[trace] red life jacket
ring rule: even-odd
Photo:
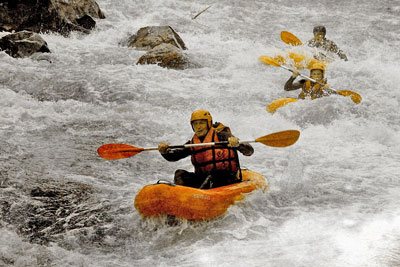
[[[193,166],[194,164],[195,172],[202,175],[207,175],[213,170],[225,170],[229,172],[236,173],[239,169],[239,162],[237,152],[236,150],[228,147],[219,145],[214,145],[216,146],[191,147],[192,154],[191,159]],[[193,137],[190,143],[193,144],[215,142],[219,142],[216,128],[211,127],[203,141],[203,142],[195,135]]]

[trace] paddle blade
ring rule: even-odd
[[[267,56],[260,56],[258,59],[264,63],[268,65],[276,66],[279,67],[280,65],[278,61],[271,57]]]
[[[277,109],[286,105],[289,103],[293,102],[297,102],[298,100],[299,99],[291,98],[283,98],[275,100],[271,103],[271,104],[267,106],[266,110],[270,113],[272,114],[275,113]]]
[[[362,101],[362,97],[357,93],[349,90],[338,90],[337,93],[343,96],[350,96],[353,102],[357,104],[358,104]]]
[[[139,148],[132,146],[124,144],[112,143],[114,144],[106,144],[99,147],[97,151],[100,157],[105,158],[103,159],[113,160],[126,158],[131,157],[143,151],[145,149],[143,148]]]
[[[291,145],[295,143],[298,139],[300,135],[300,132],[296,130],[288,130],[286,131],[278,132],[267,135],[256,139],[255,142],[259,142],[264,144],[265,145],[275,147],[286,147]]]
[[[304,44],[301,41],[301,40],[291,33],[286,31],[282,31],[281,33],[281,37],[282,41],[293,46],[299,46]]]

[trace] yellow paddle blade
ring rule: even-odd
[[[353,102],[357,104],[358,104],[362,101],[362,97],[357,93],[349,90],[339,90],[336,92],[340,95],[345,96],[350,96]]]
[[[298,100],[299,99],[291,98],[283,98],[275,100],[272,103],[267,106],[266,110],[270,113],[272,114],[276,112],[277,109],[286,105],[289,103],[293,102],[297,102]]]
[[[286,147],[291,145],[295,143],[298,139],[300,135],[300,132],[296,130],[285,130],[287,131],[278,132],[267,135],[256,139],[255,142],[259,142],[269,146],[276,147]]]
[[[268,65],[276,66],[279,67],[280,65],[278,61],[271,57],[267,56],[260,56],[258,59],[264,63]]]
[[[282,41],[293,46],[296,46],[303,45],[303,42],[302,44],[301,40],[291,33],[286,31],[282,31],[281,33],[281,37]]]
[[[286,59],[282,56],[281,55],[277,55],[273,58],[278,64],[282,65],[286,63]]]

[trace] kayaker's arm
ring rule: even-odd
[[[331,52],[336,54],[342,59],[346,61],[348,61],[346,54],[332,41],[325,38],[324,38],[322,42],[320,43],[317,42],[313,39],[309,40],[306,44],[310,47],[314,47],[323,49],[323,50]],[[316,58],[320,60],[324,60],[320,55],[317,57]]]
[[[339,48],[333,41],[329,40],[327,40],[328,48],[329,51],[335,53],[342,59],[346,61],[348,61],[347,57],[344,52],[340,49]]]
[[[168,148],[168,143],[160,143],[159,145],[159,149],[160,153],[166,160],[171,161],[177,161],[191,155],[191,153],[190,148],[176,148],[172,149]],[[190,141],[189,141],[184,144],[186,144],[190,143]]]
[[[294,80],[295,80],[297,76],[294,76],[292,75],[285,84],[284,86],[284,90],[286,91],[290,91],[295,90],[302,88],[302,87],[305,82],[305,80],[300,80],[299,82],[295,82],[294,84]]]
[[[243,143],[239,145],[238,149],[243,155],[247,156],[251,156],[254,152],[254,150],[252,146],[248,143]]]
[[[337,53],[339,57],[345,61],[348,61],[348,59],[344,52],[343,51],[339,49],[338,53]]]
[[[251,156],[254,152],[254,150],[252,146],[248,143],[241,143],[237,148],[237,150],[241,152],[243,155],[247,156]],[[229,137],[233,137],[234,136],[226,131],[222,131],[218,133],[217,134],[220,141],[228,141]]]

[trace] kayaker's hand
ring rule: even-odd
[[[332,90],[329,84],[326,84],[324,87],[324,91],[328,93],[329,94],[337,94],[337,91],[333,89]]]
[[[161,154],[167,154],[171,149],[170,150],[169,145],[167,142],[163,142],[158,145],[158,149]]]
[[[300,74],[298,70],[293,70],[292,73],[292,77],[295,78],[298,76],[300,75],[298,74]]]
[[[320,88],[321,92],[325,91],[323,92],[329,92],[334,91],[330,89],[330,85],[329,84],[325,84],[322,88],[321,86],[321,90]]]
[[[239,142],[238,138],[237,138],[233,136],[232,136],[228,138],[228,143],[229,141],[228,147],[237,147],[239,146]]]

